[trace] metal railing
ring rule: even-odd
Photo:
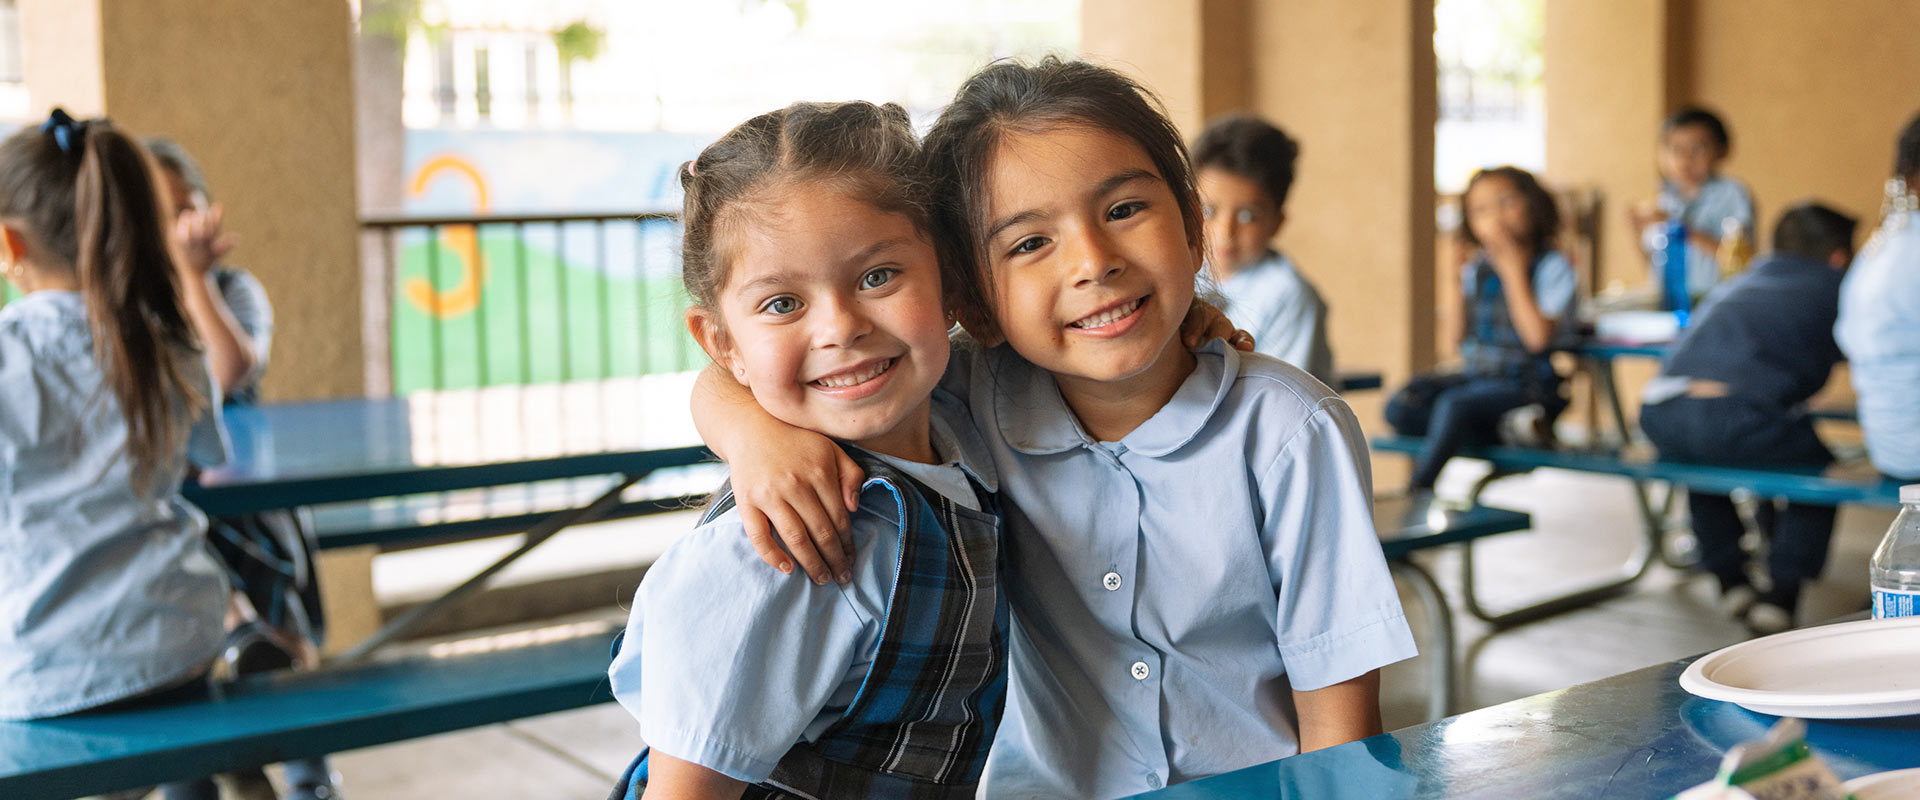
[[[697,368],[705,359],[684,328],[686,300],[680,281],[678,214],[658,212],[369,218],[362,221],[366,297],[364,329],[370,394],[572,382],[682,371]]]

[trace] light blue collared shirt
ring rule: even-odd
[[[1656,206],[1672,220],[1677,219],[1691,232],[1702,232],[1715,238],[1721,238],[1725,219],[1733,218],[1739,222],[1749,245],[1753,244],[1755,212],[1751,195],[1742,182],[1725,175],[1714,175],[1705,182],[1696,196],[1689,202],[1672,182],[1663,180]],[[1688,293],[1695,298],[1701,298],[1720,281],[1718,253],[1690,242],[1687,246]],[[1664,223],[1649,226],[1642,234],[1642,248],[1650,254],[1656,249],[1657,237],[1663,234]]]
[[[1416,653],[1372,523],[1370,461],[1361,431],[1347,404],[1302,371],[1264,356],[1243,356],[1216,341],[1197,353],[1199,364],[1166,407],[1118,443],[1097,443],[1078,425],[1049,374],[1001,348],[957,355],[944,386],[970,387],[969,402],[1001,477],[1007,507],[1009,590],[1015,620],[1007,712],[990,755],[984,797],[1119,797],[1296,754],[1297,726],[1289,689],[1323,689]]]
[[[219,400],[201,357],[182,358],[182,370],[212,404],[192,424],[189,445],[158,463],[153,496],[139,497],[133,489],[126,420],[95,362],[85,304],[78,293],[47,290],[28,294],[0,309],[0,720],[32,719],[78,711],[167,686],[205,668],[219,650],[229,589],[226,575],[205,544],[205,516],[178,494],[190,460],[210,467],[226,460],[226,442],[218,422]]]
[[[1329,386],[1334,382],[1333,360],[1326,333],[1327,308],[1319,293],[1300,273],[1287,255],[1269,250],[1265,258],[1217,282],[1206,269],[1199,273],[1200,289],[1209,301],[1216,301],[1234,325],[1254,335],[1256,351],[1299,367]]]
[[[1851,378],[1858,400],[1859,418],[1871,461],[1881,472],[1904,478],[1920,478],[1920,213],[1910,212],[1903,218],[1890,219],[1854,261],[1842,285],[1835,337],[1850,363]]]
[[[640,722],[642,740],[659,751],[750,783],[764,782],[796,742],[816,740],[853,702],[877,652],[898,565],[900,508],[883,484],[869,483],[850,522],[856,550],[850,585],[815,585],[800,573],[785,577],[768,569],[752,548],[735,508],[679,540],[648,571],[636,593],[623,645],[609,671],[614,697]],[[943,464],[927,465],[882,456],[887,462],[963,507],[980,509],[968,475],[992,492],[996,486],[993,469],[964,409],[946,392],[935,392],[932,430],[935,449]]]

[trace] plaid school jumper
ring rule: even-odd
[[[1001,522],[996,499],[974,483],[983,512],[962,507],[903,473],[857,449],[848,450],[873,482],[890,490],[901,510],[899,564],[875,657],[851,706],[814,742],[800,742],[782,757],[768,781],[745,790],[748,800],[892,798],[903,800],[959,800],[973,798],[1005,703],[1008,606],[1002,588]],[[647,751],[643,751],[623,776],[610,800],[637,800],[645,786]],[[735,505],[730,487],[723,487],[701,521],[706,524]]]

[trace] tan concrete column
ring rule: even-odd
[[[135,135],[166,135],[182,143],[201,163],[217,201],[227,206],[227,226],[240,240],[229,260],[251,271],[265,285],[276,311],[276,331],[264,388],[269,399],[353,396],[362,389],[360,330],[361,296],[354,183],[353,22],[348,4],[337,0],[266,3],[248,0],[19,0],[26,80],[37,112],[59,104],[80,115],[106,114]]]
[[[1546,3],[1544,37],[1547,176],[1562,184],[1598,186],[1602,193],[1599,278],[1595,291],[1616,280],[1631,286],[1645,282],[1647,269],[1636,234],[1626,223],[1625,211],[1632,203],[1653,199],[1658,187],[1656,160],[1659,122],[1669,110],[1676,72],[1669,67],[1669,0],[1620,0],[1606,3]]]

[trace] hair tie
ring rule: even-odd
[[[48,118],[41,127],[42,133],[51,133],[59,149],[65,154],[73,154],[76,141],[84,134],[86,123],[82,121],[77,121],[61,108],[56,107],[51,112]]]

